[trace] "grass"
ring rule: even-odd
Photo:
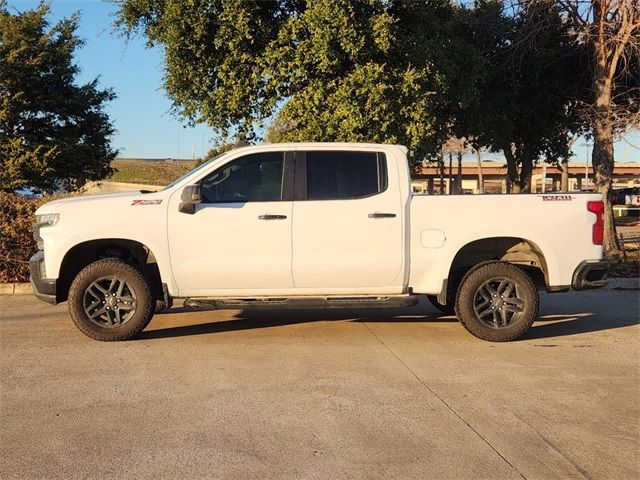
[[[196,162],[192,161],[156,161],[134,160],[121,160],[115,159],[111,165],[117,171],[107,180],[117,182],[136,183],[143,184],[163,186],[185,174],[196,166]]]

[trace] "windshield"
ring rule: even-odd
[[[229,152],[223,152],[214,157],[191,170],[177,179],[173,181],[160,190],[165,190],[170,188],[177,184],[183,180],[187,177],[195,173],[196,172],[201,170],[207,166],[212,162],[218,159],[222,156]]]

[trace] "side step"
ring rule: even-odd
[[[394,295],[390,296],[339,296],[317,297],[310,296],[298,297],[266,297],[244,298],[200,298],[194,299],[188,298],[184,300],[184,307],[200,310],[247,309],[285,309],[308,308],[322,309],[327,308],[402,308],[415,305],[418,301],[418,297],[414,295]]]

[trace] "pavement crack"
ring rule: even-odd
[[[522,479],[527,480],[527,478],[502,454],[477,430],[467,421],[445,400],[419,376],[404,362],[397,355],[384,341],[373,332],[365,322],[360,322],[366,329],[379,343],[383,345],[392,356],[414,377],[430,392],[452,413],[472,431],[492,450],[518,474]]]
[[[576,469],[576,471],[586,479],[591,480],[591,477],[587,471],[575,462],[566,454],[546,437],[537,429],[526,421],[520,416],[513,413],[514,417],[524,424],[532,431],[547,445],[556,452],[563,458],[572,466]]]

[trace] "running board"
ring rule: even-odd
[[[188,298],[184,300],[184,306],[191,309],[202,310],[247,309],[284,309],[307,308],[323,309],[330,308],[402,308],[415,305],[418,301],[418,297],[413,295],[395,295],[391,296],[344,296],[314,297],[310,296],[300,297],[266,297],[244,298],[202,298],[194,299]]]

